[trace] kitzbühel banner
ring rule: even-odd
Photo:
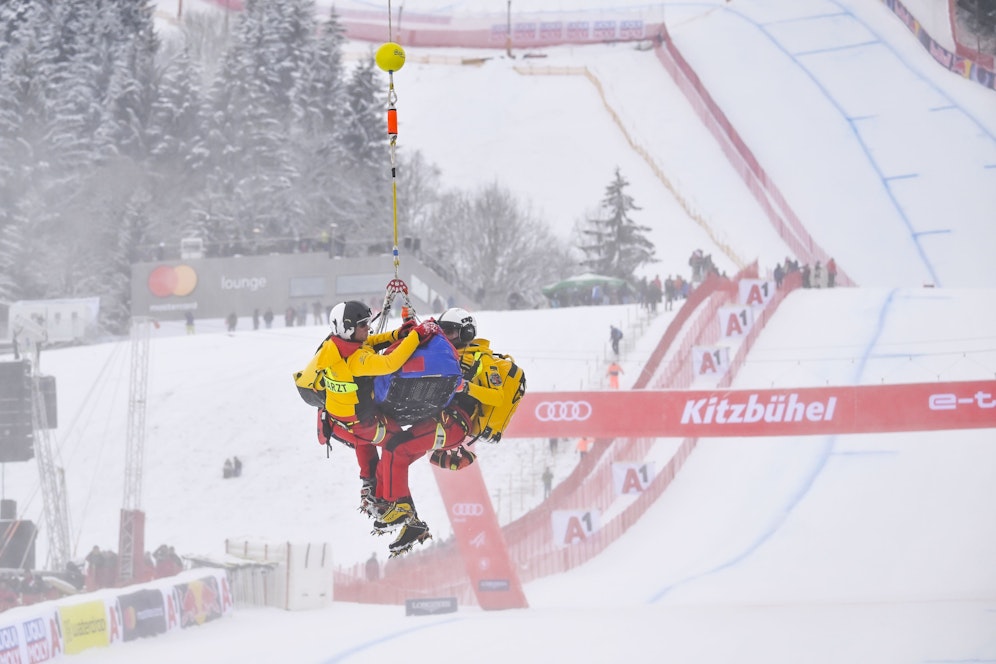
[[[719,437],[811,435],[986,428],[996,428],[996,381],[750,390],[659,390],[526,393],[504,437]]]

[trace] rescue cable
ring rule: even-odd
[[[403,317],[417,319],[414,308],[410,302],[408,286],[399,276],[400,256],[398,237],[397,167],[396,149],[398,132],[397,111],[396,107],[397,99],[393,75],[403,67],[406,56],[403,47],[394,41],[391,4],[391,0],[388,0],[388,41],[376,49],[375,60],[377,66],[388,74],[389,80],[387,103],[387,129],[389,140],[390,167],[392,186],[393,237],[393,254],[394,277],[387,285],[384,302],[379,316],[378,331],[382,331],[386,328],[388,315],[396,295],[400,295],[404,298]]]

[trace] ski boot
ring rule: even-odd
[[[405,522],[398,537],[389,545],[390,559],[408,553],[418,543],[422,543],[433,538],[426,523],[418,519],[415,515],[411,515]]]
[[[371,534],[380,535],[391,532],[405,525],[408,518],[415,516],[415,510],[410,498],[402,498],[389,504],[375,520]]]

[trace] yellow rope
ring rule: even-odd
[[[396,151],[397,133],[396,110],[395,104],[397,100],[397,96],[394,86],[393,71],[389,71],[388,116],[388,128],[390,141],[389,145],[390,149],[392,188],[393,234],[393,258],[395,278],[399,278],[400,258],[398,235],[397,174]],[[389,32],[388,41],[393,42],[393,30],[391,0],[388,0],[388,26]]]

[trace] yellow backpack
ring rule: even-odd
[[[483,355],[479,360],[485,364],[477,369],[492,387],[501,389],[504,396],[502,403],[496,406],[480,404],[471,426],[470,434],[474,439],[481,438],[497,443],[511,420],[526,389],[526,379],[523,370],[516,364],[511,356],[496,353],[489,359]]]

